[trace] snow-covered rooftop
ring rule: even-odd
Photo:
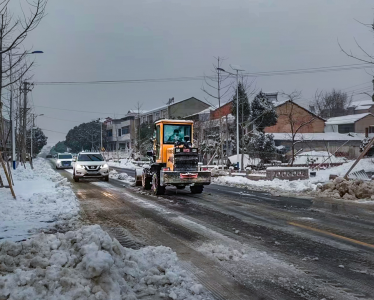
[[[328,125],[350,124],[352,124],[365,117],[372,114],[368,113],[363,113],[361,114],[347,115],[345,116],[330,118],[327,120],[325,124]]]
[[[306,133],[296,134],[295,139],[295,140],[318,141],[346,141],[350,140],[354,141],[360,141],[364,139],[366,135],[357,133],[344,134],[333,132],[329,132],[327,133]],[[291,133],[272,133],[274,136],[274,140],[291,140]]]
[[[369,99],[365,100],[361,100],[352,102],[350,106],[348,107],[356,107],[357,110],[357,107],[362,106],[369,106],[369,107],[373,105],[374,105],[374,103],[372,99]]]

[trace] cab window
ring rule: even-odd
[[[164,144],[173,144],[177,141],[184,142],[184,138],[185,136],[189,136],[191,140],[191,125],[179,125],[167,124],[165,125],[164,126],[164,133],[163,140]]]
[[[160,125],[157,125],[156,128],[156,157],[159,158],[160,158]]]

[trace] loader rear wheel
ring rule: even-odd
[[[199,194],[203,192],[203,188],[205,188],[201,185],[197,186],[191,186],[190,189],[191,193],[194,194]]]
[[[153,174],[152,181],[152,191],[154,195],[163,195],[165,192],[165,188],[164,186],[160,186],[160,179],[158,174]]]
[[[142,175],[142,186],[144,190],[150,190],[152,187],[152,182],[151,178],[144,173]]]

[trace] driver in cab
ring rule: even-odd
[[[168,138],[168,142],[183,141],[183,138],[180,133],[179,129],[175,129],[173,134]]]

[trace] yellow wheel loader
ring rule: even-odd
[[[166,186],[176,186],[177,189],[183,189],[188,185],[192,193],[202,193],[204,185],[209,185],[211,181],[211,171],[198,171],[198,149],[194,147],[191,141],[193,134],[193,121],[164,119],[155,122],[155,129],[153,141],[153,150],[147,152],[147,155],[152,157],[152,163],[136,170],[136,184],[141,186],[146,190],[151,190],[156,195],[161,195],[165,193]]]

